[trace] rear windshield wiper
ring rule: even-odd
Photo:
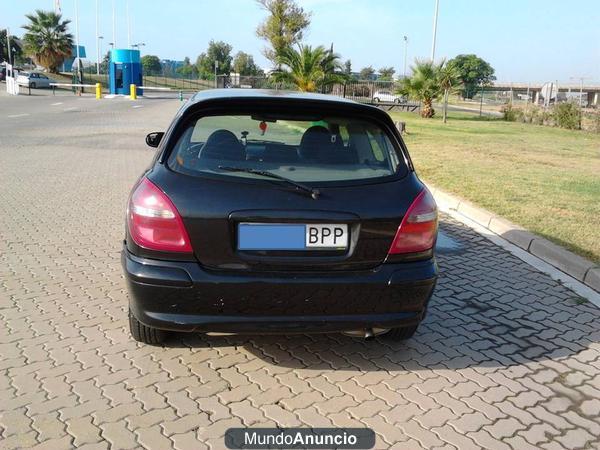
[[[313,188],[304,184],[295,181],[289,178],[273,173],[273,172],[256,169],[248,168],[235,167],[225,166],[218,166],[218,168],[225,171],[236,172],[243,172],[262,176],[283,181],[295,187],[300,190],[310,194],[313,199],[317,199],[320,194],[319,190]]]

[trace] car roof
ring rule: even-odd
[[[314,93],[280,90],[254,89],[231,88],[225,89],[211,89],[198,92],[190,99],[190,103],[197,103],[210,100],[225,99],[229,100],[254,98],[259,99],[304,100],[334,103],[353,104],[357,104],[354,101],[347,99],[330,95]]]
[[[234,88],[228,88],[224,89],[212,89],[196,92],[180,110],[178,115],[182,115],[189,109],[202,108],[206,103],[206,106],[213,103],[220,104],[235,105],[236,101],[243,102],[256,100],[258,102],[277,102],[298,104],[298,102],[305,102],[309,104],[333,107],[339,106],[341,108],[366,111],[376,115],[381,114],[388,116],[376,107],[333,95],[281,90],[252,89]]]

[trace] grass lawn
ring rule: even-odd
[[[475,117],[471,114],[451,112],[448,124],[444,125],[439,117],[432,119],[423,119],[413,113],[391,113],[393,119],[406,121],[408,133],[405,139],[414,163],[420,176],[438,187],[473,202],[593,261],[600,262],[600,135],[583,132]]]

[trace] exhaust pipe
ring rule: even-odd
[[[344,335],[356,338],[362,338],[366,340],[370,340],[377,336],[384,334],[389,331],[389,329],[383,328],[378,328],[368,327],[364,329],[351,330],[342,332]]]

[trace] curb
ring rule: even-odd
[[[441,209],[454,210],[469,219],[540,259],[581,282],[600,293],[600,266],[520,227],[507,220],[456,196],[449,194],[430,184],[425,182]]]

